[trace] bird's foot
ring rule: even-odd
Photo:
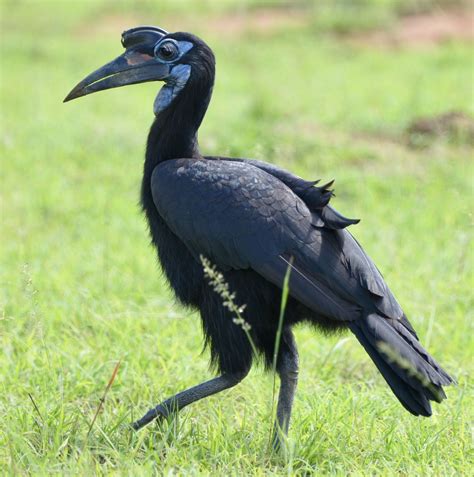
[[[150,410],[140,419],[132,423],[132,428],[136,431],[140,429],[148,424],[152,421],[156,419],[162,420],[167,418],[169,416],[169,412],[161,405],[159,405],[154,408]]]

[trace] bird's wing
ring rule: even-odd
[[[318,187],[319,180],[308,181],[272,164],[257,160],[242,158],[216,157],[209,157],[206,159],[222,161],[236,161],[252,165],[274,176],[290,188],[306,204],[312,215],[312,224],[317,227],[336,230],[340,230],[352,225],[359,223],[359,219],[352,219],[345,217],[328,204],[333,194],[331,188],[333,181]],[[348,231],[334,233],[338,237],[339,245],[335,245],[338,252],[352,275],[360,282],[361,286],[370,291],[377,309],[385,315],[394,318],[399,318],[403,313],[400,306],[385,282],[381,273],[356,240]],[[415,334],[414,330],[404,316],[402,320],[410,331]],[[330,241],[330,236],[326,239]]]
[[[308,181],[285,170],[277,166],[262,161],[251,159],[210,156],[205,159],[212,160],[242,162],[252,165],[272,175],[278,179],[291,189],[297,196],[301,198],[312,212],[314,225],[335,229],[341,229],[359,223],[359,219],[351,219],[343,216],[329,205],[329,201],[334,194],[330,188],[334,181],[331,181],[323,185],[319,186],[320,180]]]
[[[290,276],[290,294],[317,313],[339,320],[353,320],[359,317],[362,309],[377,309],[387,316],[399,319],[403,314],[375,267],[349,233],[344,230],[334,230],[314,223],[314,213],[297,194],[276,177],[253,165],[244,162],[179,159],[165,162],[156,167],[152,176],[152,194],[157,209],[170,228],[186,245],[197,260],[203,254],[223,270],[250,268],[281,288],[288,266],[293,270]]]

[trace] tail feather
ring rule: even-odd
[[[399,321],[385,318],[375,314],[370,314],[359,320],[351,322],[350,328],[367,352],[403,406],[414,415],[430,416],[432,412],[430,401],[440,402],[446,397],[441,385],[447,385],[453,382],[452,378],[444,371],[419,343],[412,332]]]
[[[390,320],[390,324],[394,327],[402,338],[419,353],[422,357],[431,367],[431,369],[435,371],[435,373],[431,373],[433,376],[434,383],[438,385],[447,385],[452,384],[453,380],[446,371],[443,370],[440,366],[428,353],[423,347],[416,337],[416,338],[406,330],[405,326],[400,322],[396,320]]]

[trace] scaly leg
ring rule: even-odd
[[[273,435],[273,446],[276,451],[281,447],[282,439],[287,436],[290,422],[292,407],[298,379],[298,354],[293,335],[289,329],[285,336],[285,344],[288,346],[284,346],[280,353],[279,365],[277,370],[280,378],[280,388],[278,401],[277,414]]]
[[[154,408],[148,411],[143,417],[132,424],[132,427],[137,430],[143,427],[156,418],[167,418],[171,413],[179,411],[186,406],[196,401],[212,395],[234,386],[244,379],[248,372],[244,372],[229,374],[224,374],[218,377],[195,386],[179,393],[164,401]]]

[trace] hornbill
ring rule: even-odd
[[[454,382],[421,345],[415,331],[375,265],[346,228],[359,221],[346,218],[329,205],[332,194],[331,183],[319,186],[268,163],[240,158],[203,156],[198,146],[197,133],[210,101],[215,77],[215,60],[213,52],[205,42],[190,33],[170,33],[154,26],[140,26],[122,33],[123,54],[86,77],[65,97],[66,101],[111,88],[156,80],[165,82],[154,102],[155,118],[148,136],[141,193],[141,202],[162,269],[177,298],[182,304],[199,310],[206,344],[210,347],[211,363],[219,372],[219,376],[177,394],[157,405],[132,425],[136,430],[155,419],[163,419],[193,402],[237,385],[247,374],[257,353],[270,368],[275,349],[283,281],[289,269],[289,294],[278,351],[276,370],[281,378],[273,443],[278,447],[283,436],[287,434],[298,375],[298,354],[292,330],[293,325],[304,321],[326,330],[350,329],[365,349],[402,405],[413,415],[431,416],[431,401],[440,402],[446,397],[442,386]],[[205,257],[221,271],[229,287],[246,306],[243,313],[253,345],[246,331],[234,323],[232,314],[204,275],[200,257]]]

